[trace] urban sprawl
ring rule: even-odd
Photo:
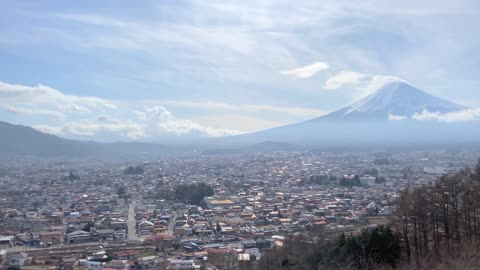
[[[432,183],[440,176],[474,164],[478,156],[473,152],[457,150],[452,151],[371,152],[283,152],[248,154],[218,154],[152,158],[134,162],[130,161],[79,160],[69,161],[24,159],[1,162],[0,169],[0,267],[16,269],[249,269],[269,249],[281,247],[285,238],[292,234],[322,234],[327,236],[342,233],[354,234],[363,229],[387,223],[389,217],[395,214],[397,197],[402,190]]]

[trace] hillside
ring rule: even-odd
[[[51,157],[114,157],[119,158],[123,156],[154,154],[172,153],[172,148],[157,144],[134,142],[128,143],[124,142],[108,143],[100,143],[89,141],[80,141],[64,139],[57,136],[41,132],[30,127],[19,125],[15,125],[0,121],[0,157],[10,157],[32,155],[30,156]],[[178,148],[178,152],[188,151],[185,147],[183,148]]]

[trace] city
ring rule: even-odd
[[[388,217],[395,215],[399,191],[431,183],[440,176],[475,164],[478,153],[466,150],[445,151],[377,152],[274,152],[268,153],[201,155],[186,157],[167,157],[132,163],[99,161],[37,161],[28,163],[4,162],[0,168],[0,180],[2,200],[0,230],[1,256],[3,263],[27,269],[78,269],[81,265],[88,269],[206,269],[229,269],[229,264],[250,269],[266,250],[281,245],[288,234],[307,234],[320,231],[332,237],[340,233],[357,233],[362,229],[388,223]],[[188,187],[194,185],[212,187],[205,192]],[[178,192],[180,185],[189,190],[186,195]],[[189,195],[200,193],[200,198]]]

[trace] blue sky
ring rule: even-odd
[[[228,135],[254,131],[314,118],[349,104],[394,78],[400,78],[429,93],[475,108],[480,107],[479,89],[480,39],[480,5],[478,1],[352,1],[199,1],[1,1],[0,25],[0,120],[33,126],[38,129],[65,137],[106,141],[119,140],[137,140],[158,141],[169,138]]]

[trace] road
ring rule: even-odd
[[[174,227],[176,223],[177,213],[175,210],[173,213],[173,217],[171,219],[168,224],[166,233],[168,234],[172,234],[173,236],[174,232]]]
[[[138,237],[136,231],[136,227],[135,208],[135,204],[136,203],[132,202],[129,204],[128,217],[128,240],[130,241],[134,241],[138,240]]]
[[[8,253],[21,252],[33,253],[46,252],[64,252],[73,250],[77,250],[79,249],[84,251],[90,248],[98,248],[99,244],[98,242],[84,242],[86,243],[64,244],[56,245],[49,247],[40,247],[20,246],[10,247],[5,249]],[[137,243],[132,243],[130,244],[126,242],[109,242],[104,245],[104,249],[121,248],[128,246],[135,246]]]

